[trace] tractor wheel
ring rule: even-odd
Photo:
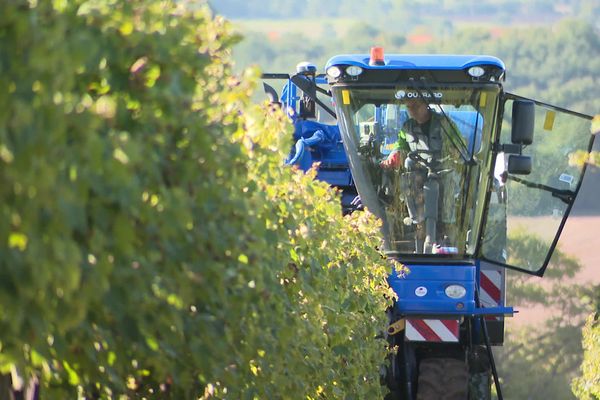
[[[468,389],[469,379],[467,365],[460,360],[448,358],[431,358],[420,361],[417,394],[417,400],[464,400],[468,398]]]

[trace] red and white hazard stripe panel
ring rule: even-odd
[[[480,274],[480,296],[481,306],[490,308],[502,306],[503,302],[504,272],[504,268],[483,269],[482,267]],[[498,316],[496,317],[490,316],[485,319],[500,319],[504,317]]]
[[[457,320],[420,319],[406,319],[405,340],[409,341],[440,342],[459,342],[459,321]]]

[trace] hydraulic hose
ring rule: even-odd
[[[320,130],[315,131],[311,137],[307,138],[301,138],[296,142],[295,147],[295,154],[290,160],[286,161],[286,165],[292,165],[298,163],[299,159],[300,161],[304,155],[307,146],[313,146],[323,142],[326,140],[326,136],[324,132]]]

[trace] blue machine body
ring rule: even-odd
[[[489,315],[511,315],[515,312],[512,307],[478,308],[476,298],[479,285],[480,269],[479,262],[471,264],[429,264],[407,265],[409,272],[404,274],[393,271],[387,279],[390,286],[401,300],[397,304],[398,309],[403,315],[412,316],[466,316]],[[449,285],[459,285],[465,288],[465,296],[458,299],[451,299],[446,295],[445,290]]]
[[[348,210],[352,207],[351,203],[357,196],[347,158],[337,124],[328,124],[309,119],[305,119],[298,116],[298,105],[300,98],[297,88],[289,79],[282,90],[281,98],[284,106],[293,122],[294,130],[293,136],[295,143],[286,161],[287,165],[295,165],[305,172],[318,162],[317,179],[324,181],[342,190],[342,206],[344,210]],[[326,80],[321,77],[316,77],[316,84],[326,84]]]
[[[463,316],[496,315],[513,315],[512,307],[479,308],[477,300],[479,281],[479,263],[476,259],[465,263],[446,263],[439,260],[434,264],[424,264],[406,265],[411,272],[405,274],[391,273],[388,279],[390,286],[398,296],[399,300],[396,305],[400,314],[408,316],[449,316],[459,318]],[[342,203],[344,210],[352,210],[352,201],[357,195],[338,126],[298,117],[299,90],[289,79],[281,94],[281,100],[294,124],[294,139],[296,143],[285,163],[295,165],[305,171],[312,167],[315,162],[319,163],[317,178],[326,182],[342,190]],[[493,66],[504,72],[505,68],[502,60],[489,56],[424,55],[386,55],[384,65],[369,65],[369,55],[340,55],[329,60],[326,68],[336,65],[355,65],[365,69],[460,70],[474,66]],[[481,123],[476,124],[476,120],[482,118],[477,112],[451,111],[448,114],[463,135],[469,147],[479,148],[481,144]],[[465,296],[459,299],[452,299],[446,295],[445,290],[449,285],[462,285],[466,291]],[[398,117],[399,129],[408,116],[405,112]],[[322,76],[317,76],[315,80],[317,84],[326,84],[326,79]],[[383,146],[382,153],[392,150]],[[479,130],[474,132],[473,126],[479,126]],[[390,144],[396,140],[397,136],[390,140]]]
[[[293,122],[295,143],[285,163],[305,171],[316,167],[317,178],[341,190],[343,211],[348,214],[363,207],[349,166],[351,165],[365,203],[382,221],[383,246],[391,264],[407,268],[392,268],[386,280],[398,299],[385,311],[388,323],[383,335],[391,351],[381,377],[391,391],[385,398],[411,400],[425,398],[492,398],[491,382],[493,377],[497,399],[503,399],[492,347],[504,343],[504,317],[513,315],[515,311],[505,305],[505,267],[542,276],[581,185],[569,190],[533,182],[512,175],[528,175],[533,167],[534,145],[530,155],[522,153],[523,147],[532,145],[537,109],[546,109],[546,117],[559,113],[592,121],[591,117],[505,92],[500,83],[506,79],[506,67],[499,58],[483,55],[412,55],[384,54],[383,48],[373,47],[370,54],[337,55],[328,61],[323,75],[317,75],[315,66],[309,63],[299,63],[294,74],[264,74],[263,79],[287,79],[280,97],[271,85],[263,84],[272,104],[280,105]],[[538,270],[510,265],[507,252],[510,247],[508,190],[504,185],[509,179],[534,189],[551,193],[556,202],[564,201],[565,214],[543,264]],[[444,118],[442,129],[431,130],[430,118],[422,121],[423,104]],[[510,143],[505,143],[504,119],[510,120]],[[529,168],[510,168],[511,156]],[[432,133],[441,131],[448,137],[442,144]],[[587,146],[590,153],[594,143],[592,138]],[[485,245],[498,256],[491,257]],[[453,146],[454,150],[443,149],[446,144]]]
[[[392,273],[388,279],[390,286],[402,301],[398,302],[398,306],[401,313],[407,315],[458,315],[473,314],[475,310],[475,297],[476,265],[439,265],[425,264],[409,266],[410,273],[404,274]],[[450,299],[445,293],[445,289],[450,285],[462,285],[466,290],[466,295],[459,299]]]
[[[354,54],[350,55],[339,55],[331,58],[326,65],[326,69],[334,65],[351,65],[358,66],[365,69],[392,70],[408,69],[415,70],[463,70],[475,66],[494,66],[504,71],[505,67],[504,63],[496,57],[483,55],[410,55],[404,54],[402,55],[392,54],[384,56],[384,65],[370,65],[370,54]]]

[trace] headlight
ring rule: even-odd
[[[470,68],[469,68],[468,72],[470,76],[478,78],[479,77],[483,76],[485,73],[485,69],[479,66],[474,66]]]
[[[449,297],[453,299],[459,299],[465,296],[466,294],[466,289],[462,285],[452,284],[454,285],[450,285],[445,288],[445,294]]]
[[[355,77],[359,75],[363,72],[363,69],[361,67],[357,66],[350,66],[346,68],[346,73],[350,76]]]
[[[341,74],[342,72],[340,68],[336,66],[331,66],[333,67],[328,68],[326,72],[328,76],[329,76],[332,78],[338,78]]]

